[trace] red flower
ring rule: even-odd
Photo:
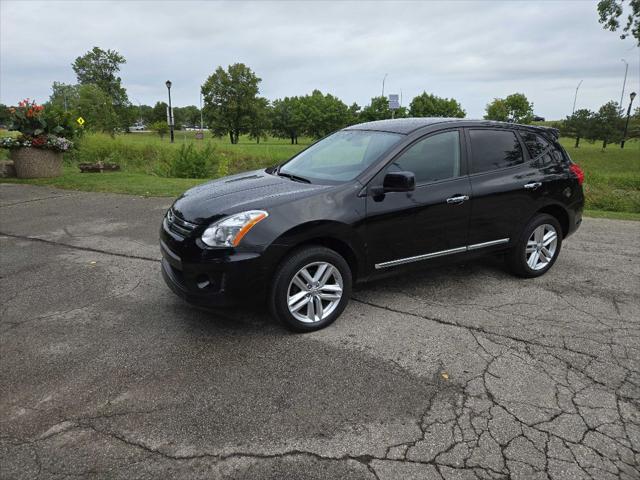
[[[47,140],[45,136],[39,136],[34,138],[33,137],[32,144],[34,146],[41,146],[45,144],[46,144]]]

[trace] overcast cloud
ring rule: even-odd
[[[554,120],[570,114],[576,85],[583,79],[576,108],[596,108],[610,100],[620,101],[625,59],[630,63],[625,102],[631,89],[639,90],[640,54],[632,39],[620,40],[618,34],[603,30],[597,20],[596,1],[566,1],[324,2],[83,1],[0,1],[0,103],[13,104],[25,97],[47,100],[52,81],[76,82],[70,63],[93,46],[120,51],[127,59],[120,75],[133,103],[152,104],[166,97],[165,79],[173,80],[172,92],[175,105],[199,104],[199,87],[217,66],[243,61],[263,79],[260,93],[270,99],[308,93],[315,88],[336,95],[347,103],[367,104],[372,96],[380,95],[384,73],[388,73],[385,93],[402,93],[404,105],[423,90],[459,100],[470,117],[482,117],[486,103],[495,98],[522,91],[534,102],[536,113]]]

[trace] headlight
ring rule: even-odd
[[[203,233],[201,239],[207,245],[213,247],[233,247],[237,246],[245,235],[259,222],[268,216],[267,211],[254,210],[244,212],[232,215],[210,225]]]

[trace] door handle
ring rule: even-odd
[[[542,186],[542,183],[540,182],[531,182],[524,185],[524,187],[525,189],[534,190]]]
[[[458,195],[446,199],[447,204],[460,204],[464,202],[465,201],[469,200],[469,196],[465,195]]]

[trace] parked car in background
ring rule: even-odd
[[[421,268],[483,255],[504,254],[511,272],[522,277],[537,277],[547,272],[557,260],[564,239],[580,226],[584,199],[582,189],[583,173],[557,141],[558,130],[499,122],[433,118],[412,118],[365,123],[345,128],[315,143],[280,166],[224,177],[188,190],[175,201],[163,220],[160,232],[163,278],[173,291],[190,302],[210,306],[266,300],[273,315],[295,331],[311,331],[330,325],[346,307],[353,283],[411,266]]]
[[[129,130],[132,131],[144,131],[146,130],[146,126],[144,124],[140,123],[137,123],[129,127]]]

